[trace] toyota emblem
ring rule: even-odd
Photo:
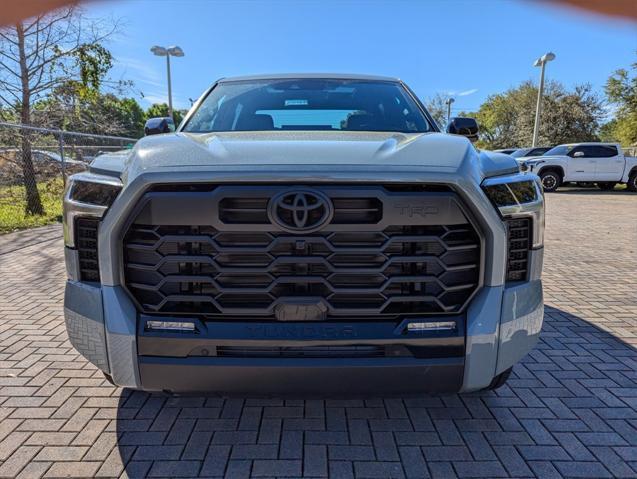
[[[271,198],[268,207],[268,214],[271,222],[280,228],[285,231],[297,233],[306,233],[318,230],[331,221],[333,214],[333,206],[331,200],[325,195],[318,191],[307,189],[302,190],[289,190],[280,193]]]

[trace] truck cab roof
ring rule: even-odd
[[[278,74],[270,74],[252,75],[229,77],[225,77],[218,80],[218,82],[232,82],[243,81],[266,80],[289,79],[328,79],[381,81],[400,82],[400,78],[376,75],[358,74],[332,73],[280,73]]]

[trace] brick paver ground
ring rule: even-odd
[[[176,399],[115,388],[73,350],[67,339],[62,316],[64,271],[61,239],[29,233],[37,244],[21,243],[19,234],[14,241],[21,249],[4,246],[0,261],[0,477],[175,477],[179,476],[384,478],[395,477],[637,477],[637,196],[621,192],[607,193],[579,190],[548,195],[545,278],[547,311],[541,343],[515,370],[507,386],[497,391],[458,396],[349,400],[229,399],[194,397]]]

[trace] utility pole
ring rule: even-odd
[[[167,75],[168,97],[168,105],[169,115],[172,119],[173,117],[172,94],[171,82],[170,61],[170,55],[166,55],[167,67]]]
[[[447,125],[449,124],[451,116],[451,104],[455,102],[455,99],[451,97],[449,97],[445,102],[447,106]]]
[[[150,49],[152,53],[157,56],[165,56],[167,64],[167,74],[168,96],[168,103],[169,117],[173,119],[172,91],[171,82],[170,56],[179,57],[183,57],[184,53],[182,49],[178,46],[172,46],[167,48],[159,46],[154,46]]]
[[[542,102],[543,91],[544,87],[545,69],[546,63],[555,59],[555,54],[548,52],[534,62],[534,66],[541,66],[540,80],[539,84],[535,119],[532,143],[532,147],[536,146],[539,133],[539,129],[541,116]]]

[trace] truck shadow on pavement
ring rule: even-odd
[[[496,391],[458,395],[344,399],[310,399],[187,397],[170,397],[127,390],[121,391],[116,420],[117,442],[122,466],[127,477],[380,477],[561,477],[637,477],[637,349],[577,316],[547,306],[542,336],[538,346],[517,366],[507,384]]]
[[[562,187],[557,190],[553,192],[546,193],[552,195],[563,195],[576,194],[580,195],[611,196],[637,195],[637,193],[626,190],[625,188],[621,189],[616,189],[608,191],[601,190],[595,186],[591,187],[570,187]]]

